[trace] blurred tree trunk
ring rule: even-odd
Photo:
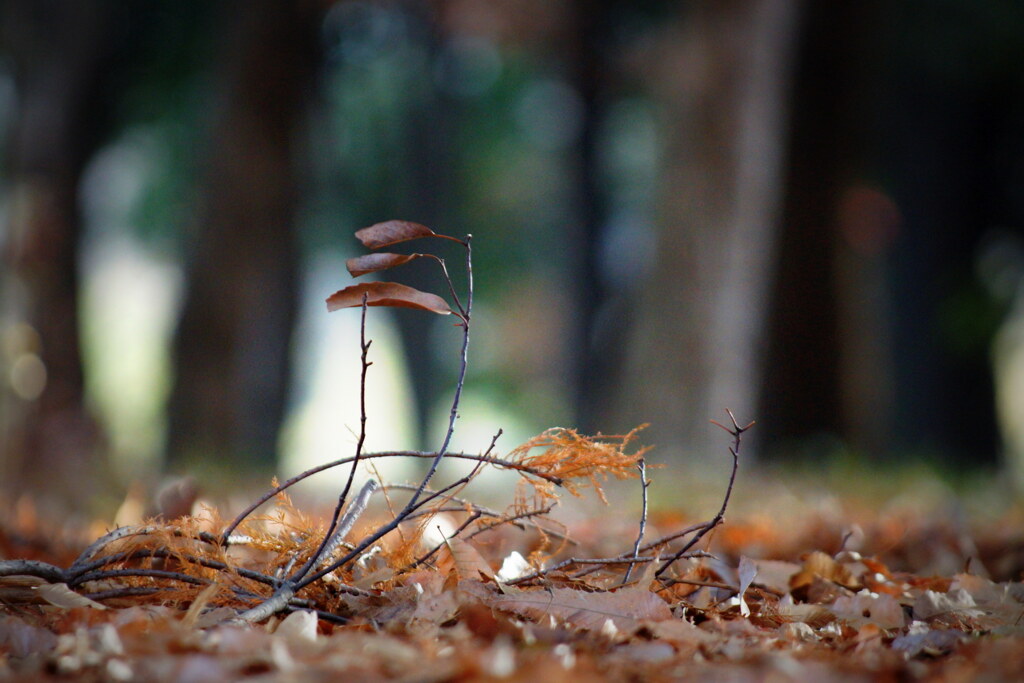
[[[452,124],[459,104],[437,87],[433,70],[445,37],[434,7],[420,2],[406,2],[406,10],[415,21],[414,34],[424,57],[419,73],[410,74],[417,82],[410,84],[413,91],[405,117],[408,160],[405,168],[396,170],[407,182],[406,190],[398,200],[403,215],[382,218],[401,218],[421,223],[439,232],[460,236],[461,226],[453,225],[453,176]],[[437,448],[440,444],[431,443],[431,420],[436,418],[440,401],[447,399],[448,387],[438,359],[438,327],[447,324],[432,316],[400,312],[395,318],[409,365],[417,420],[419,447],[425,449]],[[402,271],[401,282],[426,291],[443,291],[444,286],[435,263],[413,263]],[[453,250],[447,253],[457,256],[449,266],[449,271],[457,276],[462,269],[461,254]]]
[[[105,74],[110,45],[105,3],[52,0],[30,0],[4,3],[3,36],[13,60],[17,92],[17,114],[10,140],[9,172],[12,189],[6,239],[2,255],[4,356],[0,358],[4,381],[0,387],[0,411],[2,482],[17,485],[17,492],[33,491],[48,499],[75,506],[96,493],[90,488],[98,467],[99,430],[83,404],[84,381],[80,355],[78,304],[78,261],[80,232],[79,185],[84,166],[99,143],[107,101],[98,91]]]
[[[295,320],[299,253],[295,230],[298,197],[298,139],[318,59],[316,47],[320,3],[261,0],[229,3],[225,6],[226,31],[219,107],[213,124],[202,206],[189,263],[186,301],[175,339],[176,378],[169,405],[168,459],[173,466],[245,466],[262,473],[275,465],[279,429],[285,405],[292,326]]]
[[[571,24],[576,32],[569,42],[574,84],[582,99],[581,126],[575,165],[577,220],[566,243],[579,246],[568,251],[567,259],[574,290],[575,323],[570,356],[574,363],[572,380],[578,427],[586,432],[599,432],[601,400],[610,391],[614,367],[621,359],[614,354],[615,344],[609,343],[612,332],[609,318],[601,315],[606,303],[605,281],[600,271],[600,254],[606,219],[606,195],[599,178],[599,128],[604,116],[610,68],[606,58],[614,9],[618,3],[608,0],[575,0]]]
[[[731,408],[741,421],[756,417],[758,388],[762,377],[760,353],[779,202],[791,54],[799,5],[793,0],[708,0],[688,3],[663,39],[655,61],[657,95],[665,117],[659,212],[660,232],[653,271],[636,306],[631,342],[618,391],[614,417],[606,422],[606,429],[622,430],[644,421],[653,423],[647,438],[667,457],[705,459],[723,451],[723,440],[707,420],[724,418],[724,408]]]
[[[778,264],[768,336],[761,437],[775,455],[787,456],[805,452],[800,443],[822,447],[820,437],[839,438],[863,452],[880,453],[890,440],[892,408],[891,368],[887,352],[883,261],[896,227],[895,210],[882,194],[863,183],[864,172],[871,162],[872,147],[867,128],[872,112],[868,75],[874,66],[877,39],[872,31],[879,7],[873,2],[809,3],[803,12],[792,102],[785,195],[777,260]]]

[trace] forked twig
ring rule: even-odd
[[[733,437],[733,443],[729,449],[733,462],[727,489],[720,509],[713,519],[703,525],[690,541],[663,563],[655,573],[655,578],[660,578],[668,569],[674,563],[695,545],[710,531],[722,523],[733,488],[738,468],[738,460],[742,434],[753,426],[756,422],[752,421],[741,428],[731,410],[725,410],[730,417],[731,427],[727,427],[716,421],[711,422],[730,433]]]
[[[641,455],[637,464],[641,483],[642,501],[641,517],[638,527],[638,534],[634,545],[633,554],[633,558],[638,558],[646,528],[648,509],[648,488],[650,484],[646,477],[646,465],[644,457]],[[630,564],[627,568],[622,580],[622,585],[628,583],[633,569],[635,565]]]
[[[364,293],[362,300],[360,334],[361,362],[360,391],[360,432],[346,483],[340,495],[327,531],[321,544],[304,565],[290,577],[290,581],[297,581],[304,577],[312,567],[320,564],[320,558],[331,554],[327,547],[336,548],[341,539],[348,533],[356,518],[366,506],[375,488],[364,487],[360,497],[366,498],[355,516],[351,508],[346,516],[349,518],[348,528],[343,529],[337,524],[352,486],[361,455],[366,436],[367,413],[366,408],[366,381],[368,369],[371,364],[368,360],[368,352],[372,341],[366,340],[366,317],[368,305],[368,294]],[[367,484],[376,483],[372,478]]]

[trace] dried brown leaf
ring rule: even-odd
[[[671,611],[666,603],[655,594],[640,588],[627,588],[614,592],[591,593],[569,588],[555,588],[548,590],[515,590],[492,601],[492,607],[538,620],[551,616],[574,627],[598,631],[606,628],[606,622],[610,621],[619,632],[633,633],[646,622],[662,621],[672,618]]]
[[[438,236],[434,231],[418,223],[398,220],[392,220],[375,224],[357,231],[355,235],[365,247],[372,249],[376,249],[411,240],[420,238]]]
[[[367,306],[379,306],[402,307],[424,310],[442,315],[450,314],[451,310],[447,303],[439,296],[397,283],[389,282],[371,282],[351,286],[334,293],[326,301],[329,312],[351,307],[361,307],[365,295]]]
[[[801,571],[791,577],[789,583],[792,592],[811,585],[815,578],[820,578],[851,589],[861,588],[861,582],[852,574],[848,568],[834,559],[829,555],[820,551],[814,551],[806,556]]]
[[[458,538],[450,538],[445,541],[447,550],[453,559],[456,571],[460,577],[472,579],[484,578],[498,583],[494,573],[488,563],[474,546],[469,543]]]
[[[347,268],[352,277],[356,277],[373,272],[377,272],[402,265],[423,256],[423,254],[374,253],[348,259],[346,263]]]

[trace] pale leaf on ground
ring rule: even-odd
[[[106,606],[74,592],[65,583],[39,585],[35,589],[37,594],[50,604],[60,608],[69,609],[80,607],[88,607],[100,610],[107,610]]]
[[[604,625],[606,620],[610,620],[619,631],[627,634],[632,633],[646,622],[656,622],[673,618],[668,605],[656,595],[644,589],[628,588],[615,592],[590,593],[568,588],[556,588],[549,590],[515,590],[490,602],[496,608],[540,620],[550,615],[558,620],[579,628],[599,631]]]

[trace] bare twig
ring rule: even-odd
[[[633,556],[635,558],[639,557],[640,548],[646,528],[648,509],[648,488],[650,484],[646,477],[646,465],[645,460],[642,455],[637,463],[641,484],[642,501],[641,512],[641,516],[638,528],[638,534],[634,545]],[[630,564],[627,568],[622,580],[623,585],[629,582],[634,565]]]
[[[79,585],[92,581],[107,580],[122,577],[146,577],[172,580],[197,585],[207,585],[212,582],[207,579],[200,578],[179,572],[153,569],[133,568],[114,569],[88,573],[78,576],[73,583]]]
[[[738,460],[742,434],[754,425],[753,421],[741,428],[731,410],[726,409],[731,421],[731,427],[727,427],[715,421],[713,423],[730,433],[733,437],[733,443],[729,450],[733,460],[731,473],[727,489],[720,509],[713,519],[707,523],[695,534],[693,538],[671,557],[664,562],[655,573],[655,578],[660,578],[674,562],[681,558],[687,551],[695,545],[712,529],[716,527],[723,521],[727,506],[731,496],[738,468]]]
[[[278,588],[272,596],[258,605],[241,613],[232,621],[246,623],[253,623],[261,621],[288,607],[289,602],[295,597],[296,589],[291,582],[286,581]]]
[[[30,560],[5,560],[0,562],[0,576],[8,576],[19,575],[34,576],[45,580],[51,583],[66,583],[68,572],[54,565],[40,561]]]
[[[222,545],[229,545],[233,533],[240,524],[258,508],[280,493],[304,480],[328,469],[349,464],[355,459],[351,456],[343,458],[308,469],[264,493],[233,520],[221,534],[218,542]],[[505,459],[485,455],[465,453],[447,453],[445,457],[479,462],[537,477],[559,486],[563,485],[563,479],[531,467]],[[361,461],[383,458],[412,458],[435,459],[437,452],[405,450],[362,454]]]
[[[371,497],[379,488],[379,483],[374,479],[370,479],[364,484],[356,498],[346,511],[335,531],[328,539],[327,543],[321,548],[316,561],[316,566],[322,566],[337,550],[344,540],[345,536],[350,532],[356,521],[365,510]]]
[[[415,493],[407,504],[404,512],[408,512],[414,509],[422,492],[427,486],[435,473],[449,446],[454,432],[468,365],[468,350],[470,339],[470,322],[473,303],[473,283],[471,235],[467,235],[464,244],[466,251],[467,291],[467,304],[462,316],[463,339],[460,357],[460,368],[450,412],[448,426],[442,444],[421,483],[420,490]]]
[[[403,508],[389,523],[384,525],[364,539],[352,550],[336,561],[297,582],[296,587],[300,589],[348,563],[376,541],[395,529],[413,512],[420,506],[420,499],[437,470],[448,449],[454,432],[468,365],[468,350],[470,338],[470,324],[473,302],[473,283],[471,235],[467,235],[463,244],[466,248],[467,298],[465,310],[460,325],[463,329],[463,339],[460,357],[460,368],[451,407],[448,426],[441,446],[432,460],[429,468],[413,495]]]
[[[336,526],[352,486],[361,455],[366,436],[367,413],[366,408],[366,381],[368,369],[371,364],[368,360],[368,352],[372,341],[366,340],[366,321],[368,298],[368,293],[364,293],[361,310],[360,338],[361,358],[360,393],[360,432],[346,483],[339,497],[327,531],[321,544],[304,565],[290,577],[290,581],[297,581],[306,575],[311,568],[319,564],[321,556],[330,556],[327,546],[337,537],[342,538],[347,534],[356,518],[352,517],[348,528],[336,535]],[[364,510],[374,489],[368,489],[364,486],[363,492],[366,496],[362,506]],[[338,546],[335,541],[332,547]]]
[[[135,535],[148,535],[159,531],[166,532],[167,528],[155,525],[132,526],[120,527],[109,532],[92,543],[81,553],[67,570],[69,575],[73,575],[80,570],[81,566],[97,555],[103,548],[112,543],[127,537]],[[193,534],[187,534],[178,529],[172,529],[171,533],[178,537],[188,537],[215,546],[220,545],[220,539],[216,536],[207,532],[200,532]]]
[[[612,558],[568,558],[548,567],[506,582],[509,585],[516,585],[537,579],[573,565],[596,565],[600,567],[611,565],[630,565],[655,561],[655,557],[616,557]]]

